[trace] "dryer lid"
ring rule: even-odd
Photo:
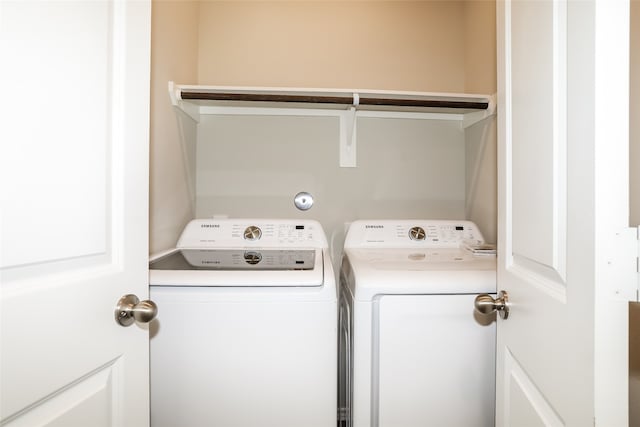
[[[470,250],[445,248],[441,249],[416,248],[414,249],[350,249],[346,250],[353,263],[357,263],[360,268],[381,271],[399,272],[410,271],[463,271],[467,270],[481,271],[485,270],[496,271],[496,257],[492,255],[474,255]]]
[[[347,249],[344,254],[348,264],[347,279],[356,300],[371,301],[378,295],[392,295],[461,294],[494,293],[496,288],[496,256],[474,256],[471,252],[458,249],[423,250],[409,249]]]
[[[495,292],[496,284],[496,256],[476,255],[463,247],[481,245],[484,241],[482,235],[474,223],[462,220],[357,220],[350,225],[345,241],[346,276],[355,299],[370,301],[378,295],[411,294],[457,294]]]

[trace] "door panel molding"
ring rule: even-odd
[[[546,266],[538,264],[534,261],[514,255],[512,265],[505,270],[513,275],[517,280],[521,280],[525,282],[529,285],[533,286],[559,302],[565,305],[567,297],[567,292],[565,278],[561,277],[556,270]]]
[[[7,185],[7,198],[3,207],[2,242],[21,241],[25,243],[4,252],[0,264],[6,268],[89,258],[109,252],[109,227],[105,225],[110,216],[110,141],[120,136],[113,128],[114,109],[109,96],[119,73],[125,79],[125,69],[114,62],[124,51],[114,51],[114,38],[123,38],[124,25],[120,22],[125,16],[114,17],[115,10],[124,8],[116,2],[105,1],[68,4],[56,2],[5,2],[0,7],[4,16],[2,38],[11,42],[3,44],[4,55],[13,59],[1,70],[2,80],[13,82],[5,88],[3,95],[8,102],[1,108],[3,117],[7,118],[2,133],[10,143],[1,151],[12,164],[2,168],[0,176]],[[94,99],[108,101],[95,104]],[[26,147],[10,147],[15,144]]]
[[[91,372],[62,388],[56,391],[3,421],[2,425],[8,427],[51,426],[77,426],[90,425],[96,427],[121,425],[122,414],[117,403],[117,394],[113,391],[118,389],[119,378],[122,374],[122,360],[118,358]],[[105,414],[104,408],[110,408]],[[74,409],[69,411],[69,407]]]
[[[505,425],[510,426],[524,425],[522,421],[526,421],[526,425],[533,425],[531,417],[534,416],[539,422],[539,426],[556,427],[563,427],[565,424],[557,413],[550,405],[533,381],[526,373],[510,351],[505,351],[504,375],[506,392],[505,395],[507,402],[504,406],[505,413],[503,418]],[[517,420],[512,418],[512,414],[507,410],[512,408],[512,404],[517,406],[519,410],[518,414],[518,418],[526,418]]]
[[[506,176],[514,178],[507,181],[506,200],[507,247],[506,270],[526,279],[561,301],[565,299],[567,232],[567,177],[566,173],[567,153],[567,10],[565,1],[549,2],[528,2],[506,1],[505,6],[505,70],[509,70],[505,78],[505,146]],[[540,39],[546,30],[548,34],[541,44],[549,47],[548,52],[540,49],[526,50],[531,43],[527,37]],[[514,24],[520,27],[536,26],[514,41],[510,29]],[[537,69],[530,67],[531,56],[536,57]],[[514,106],[513,96],[519,97],[520,103]],[[544,29],[537,28],[540,20],[544,21]],[[538,87],[530,82],[542,80]],[[524,129],[516,135],[513,128]],[[518,69],[519,59],[524,64]]]

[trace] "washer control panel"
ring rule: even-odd
[[[484,243],[483,236],[473,222],[461,220],[358,220],[351,224],[345,240],[345,247],[387,247],[391,248],[412,247],[456,248],[465,242]]]
[[[190,222],[183,232],[177,244],[177,248],[241,248],[250,247],[273,248],[327,248],[327,242],[323,229],[317,221],[309,220],[279,220],[257,219],[198,219]]]

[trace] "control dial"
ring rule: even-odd
[[[262,237],[262,232],[260,228],[256,226],[248,226],[244,231],[244,239],[252,241],[258,240]]]
[[[409,231],[409,236],[411,240],[415,240],[420,241],[425,240],[426,234],[423,228],[419,227],[415,226],[417,227],[412,227]]]
[[[247,263],[251,265],[255,265],[259,263],[262,259],[262,255],[260,253],[256,252],[245,252],[244,254],[244,258]]]

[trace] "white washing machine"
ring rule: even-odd
[[[151,423],[153,427],[201,426],[239,427],[278,426],[335,427],[337,406],[337,295],[332,265],[328,255],[326,238],[320,223],[308,220],[224,219],[192,220],[185,229],[175,249],[151,258],[150,266],[150,293],[158,308],[157,322],[151,326]]]
[[[422,426],[453,427],[494,426],[495,366],[495,314],[487,317],[474,312],[474,298],[481,293],[496,294],[496,258],[479,245],[484,239],[474,223],[463,221],[403,220],[353,221],[347,233],[340,282],[340,368],[341,388],[346,390],[341,403],[341,416],[354,427],[403,427]],[[474,255],[472,251],[462,248],[463,242],[472,243],[483,255]]]

